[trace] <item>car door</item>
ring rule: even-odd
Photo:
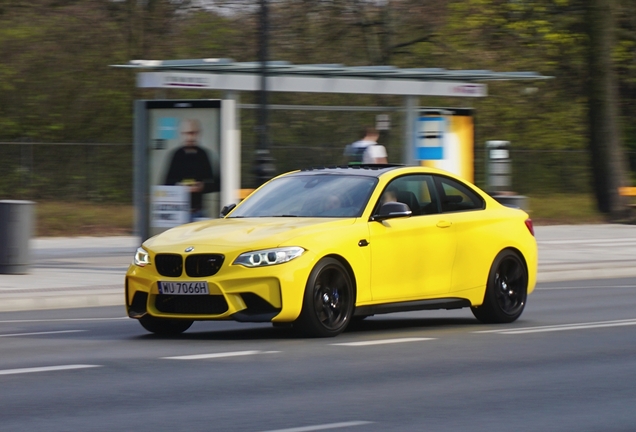
[[[434,176],[442,213],[444,218],[452,223],[456,234],[457,244],[450,292],[454,294],[480,286],[485,284],[490,266],[494,258],[494,254],[488,241],[488,234],[492,229],[492,221],[488,221],[485,209],[485,201],[467,185],[457,180],[443,176]]]
[[[432,175],[410,175],[400,177],[390,182],[385,190],[395,192],[398,201],[403,202],[409,206],[413,212],[413,216],[388,219],[381,222],[369,221],[371,259],[371,288],[374,302],[386,302],[416,300],[444,295],[450,289],[451,274],[456,246],[454,227],[441,212]],[[376,213],[379,208],[380,201],[376,207]]]

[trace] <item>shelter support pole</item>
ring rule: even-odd
[[[142,241],[149,238],[149,221],[148,172],[148,153],[147,112],[145,108],[145,102],[137,99],[134,103],[134,137],[133,170],[134,174],[133,185],[133,199],[135,212],[134,219],[134,234],[140,237]]]
[[[404,97],[404,136],[402,158],[402,163],[406,165],[415,165],[418,163],[415,159],[415,136],[416,124],[418,116],[419,99],[417,96],[409,95]]]
[[[258,140],[255,158],[255,172],[256,188],[272,178],[275,172],[274,161],[270,153],[270,149],[268,125],[268,65],[269,57],[268,53],[269,33],[268,0],[260,0],[259,54],[260,74],[259,104],[258,129]]]
[[[239,92],[229,91],[224,94],[221,107],[221,149],[220,153],[221,165],[221,182],[220,207],[239,202],[239,195],[241,172],[241,153],[240,120],[238,107],[239,103]]]

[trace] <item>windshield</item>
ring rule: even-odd
[[[377,178],[360,176],[342,175],[291,175],[274,180],[252,195],[236,209],[231,213],[230,217],[360,217],[377,182]]]

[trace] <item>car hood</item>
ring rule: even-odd
[[[149,239],[143,243],[145,247],[155,251],[165,251],[169,249],[193,246],[208,246],[220,251],[220,249],[229,250],[237,248],[251,250],[262,248],[276,247],[298,237],[349,226],[355,222],[355,218],[340,219],[324,218],[293,218],[277,217],[275,218],[234,218],[218,219],[188,224],[173,228]]]

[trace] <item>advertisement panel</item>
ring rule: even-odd
[[[153,186],[151,197],[150,226],[157,228],[169,228],[190,222],[191,218],[190,201],[190,189],[186,186]]]
[[[147,179],[150,209],[149,214],[149,232],[151,236],[177,225],[202,219],[218,217],[220,210],[221,173],[220,168],[220,115],[221,102],[217,100],[159,100],[146,102],[148,128],[147,133],[148,164]]]
[[[466,108],[441,108],[422,110],[416,123],[415,144],[415,159],[420,161],[421,165],[445,170],[457,175],[469,181],[474,183],[474,129],[473,110]]]

